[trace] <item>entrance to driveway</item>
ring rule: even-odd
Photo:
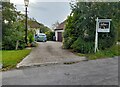
[[[85,57],[81,57],[76,55],[69,51],[64,49],[62,49],[62,43],[60,42],[56,42],[49,41],[45,42],[40,42],[38,43],[38,47],[34,48],[30,54],[17,65],[17,68],[27,66],[42,65],[55,64],[59,63],[72,62],[78,62],[86,59]]]

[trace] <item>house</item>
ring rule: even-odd
[[[55,28],[57,29],[54,29],[55,33],[56,41],[61,42],[62,42],[63,39],[63,35],[62,35],[64,31],[65,27],[65,21],[61,23]]]
[[[35,31],[35,34],[39,34],[40,32],[40,25],[37,21],[29,20],[28,19],[28,23],[29,31],[31,29]]]

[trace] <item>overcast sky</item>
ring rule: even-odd
[[[28,9],[29,13],[28,12],[29,17],[34,18],[39,22],[42,23],[47,26],[51,28],[52,24],[56,22],[56,21],[63,22],[67,17],[70,13],[71,12],[69,2],[71,1],[69,0],[30,0]],[[16,6],[17,10],[22,12],[23,14],[25,10],[24,4],[24,0],[10,0],[10,2],[14,3]]]

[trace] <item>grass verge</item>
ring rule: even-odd
[[[108,58],[118,56],[120,56],[120,45],[114,45],[116,46],[112,46],[111,48],[101,51],[98,52],[94,54],[85,54],[77,53],[77,55],[81,56],[85,56],[89,59],[87,60],[93,60],[97,59]]]
[[[87,56],[89,60],[93,60],[103,58],[107,58],[111,57],[120,56],[120,45],[114,45],[116,46],[112,46],[111,48],[101,51],[98,52],[94,54],[88,54]]]
[[[0,51],[0,64],[2,64],[2,51]]]
[[[17,64],[31,52],[31,49],[25,49],[23,50],[15,50],[9,51],[5,50],[7,51],[2,51],[2,61],[3,65],[2,69],[3,71],[6,70],[15,68]]]

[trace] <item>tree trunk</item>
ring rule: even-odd
[[[18,49],[19,41],[18,39],[16,42],[16,51]]]

